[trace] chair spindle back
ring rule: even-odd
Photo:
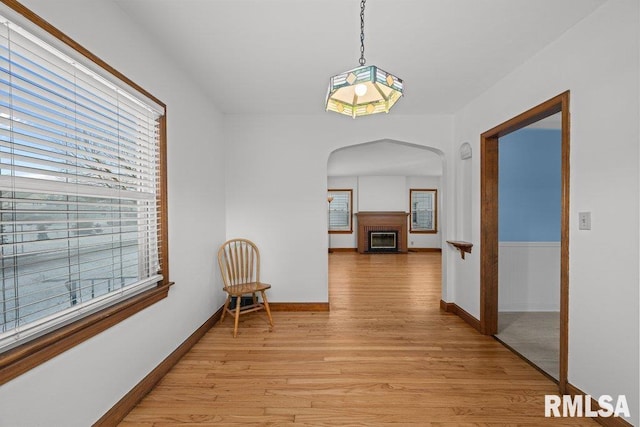
[[[218,262],[221,272],[225,288],[229,286],[260,281],[259,275],[260,265],[260,256],[257,246],[249,240],[245,239],[233,239],[226,242],[218,251]]]

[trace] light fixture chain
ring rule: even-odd
[[[364,43],[364,16],[365,6],[366,0],[361,0],[361,11],[360,15],[361,23],[361,31],[360,35],[361,47],[361,56],[359,60],[360,66],[364,66],[366,62],[364,55],[365,50]]]

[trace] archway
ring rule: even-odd
[[[446,180],[446,165],[444,153],[436,148],[409,142],[391,139],[381,139],[342,147],[331,152],[327,161],[327,189],[353,190],[352,214],[362,211],[410,211],[409,195],[411,188],[437,188],[437,232],[430,235],[417,233],[408,233],[408,251],[421,251],[436,250],[442,252],[442,298],[447,296],[447,251],[442,251],[443,244],[446,240],[448,225],[449,207],[447,202],[450,198]],[[335,251],[355,251],[357,244],[357,231],[354,224],[353,232],[330,233],[327,241],[329,248]],[[327,214],[327,221],[329,224],[331,214]],[[394,188],[396,194],[390,195]]]

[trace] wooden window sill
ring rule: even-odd
[[[173,282],[168,282],[134,296],[40,337],[0,354],[0,385],[9,381],[103,331],[151,305],[167,297],[169,289]]]

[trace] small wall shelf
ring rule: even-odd
[[[453,241],[447,240],[447,242],[455,247],[460,251],[461,257],[463,259],[465,259],[465,253],[471,253],[471,252],[473,245],[472,243],[463,241]]]

